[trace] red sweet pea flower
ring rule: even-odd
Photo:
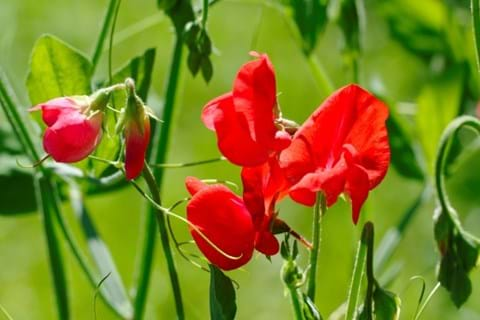
[[[275,76],[273,67],[266,54],[259,54],[255,52],[251,54],[259,59],[247,63],[240,68],[233,85],[233,90],[209,102],[203,109],[202,120],[208,129],[216,132],[220,151],[232,163],[242,166],[256,166],[266,162],[272,152],[282,150],[290,144],[290,135],[284,131],[277,130],[274,121],[276,117],[276,110],[277,106]]]
[[[315,202],[315,193],[321,191],[326,195],[327,205],[331,206],[342,192],[348,194],[352,203],[352,215],[354,223],[357,223],[361,207],[366,199],[370,190],[374,188],[384,177],[388,168],[390,157],[390,152],[385,121],[388,116],[388,110],[386,106],[372,95],[358,86],[354,85],[349,85],[332,94],[311,116],[300,128],[294,136],[291,145],[280,154],[280,165],[285,171],[286,176],[290,183],[294,184],[289,193],[293,200],[306,205],[313,206]]]
[[[284,176],[282,170],[279,166],[278,161],[276,157],[271,157],[268,162],[262,165],[254,167],[244,167],[241,174],[244,189],[243,194],[244,201],[251,214],[256,231],[255,242],[255,249],[269,256],[275,255],[279,250],[279,244],[272,232],[273,223],[276,217],[275,206],[276,202],[285,196],[288,192],[289,185]]]
[[[207,185],[197,179],[189,176],[186,180],[186,186],[192,197],[187,206],[187,219],[201,231],[206,238],[226,254],[236,258],[230,258],[223,254],[209,243],[194,228],[190,227],[190,231],[194,240],[199,248],[205,256],[211,263],[224,270],[230,270],[238,268],[247,263],[252,257],[254,246],[254,229],[251,216],[242,199],[237,196],[226,187],[222,185]]]
[[[89,114],[88,110],[90,105],[88,97],[67,97],[57,98],[38,105],[29,110],[34,111],[41,110],[44,123],[48,126],[43,137],[43,143],[44,149],[55,161],[67,163],[77,162],[84,159],[93,151],[100,141],[102,133],[101,127],[103,116],[103,112],[97,111]]]

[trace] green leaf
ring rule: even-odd
[[[443,131],[452,120],[459,114],[463,95],[465,75],[465,68],[460,65],[455,65],[438,77],[434,79],[422,89],[418,98],[418,108],[416,118],[418,133],[427,163],[428,172],[433,175],[434,162],[436,155],[438,143]]]
[[[403,127],[401,122],[399,116],[392,112],[387,120],[387,127],[391,151],[391,161],[397,172],[405,177],[413,179],[422,180],[424,179],[424,174],[418,163],[419,156],[417,155],[413,145],[412,137],[409,136]]]
[[[127,77],[132,78],[135,82],[137,90],[137,94],[146,102],[150,87],[154,63],[156,52],[154,48],[150,48],[141,55],[134,58],[128,63],[117,71],[112,78],[113,83],[123,83]],[[120,147],[119,136],[115,134],[115,127],[116,123],[114,115],[110,115],[104,123],[104,127],[105,131],[102,139],[94,154],[96,157],[114,160],[118,154]],[[112,99],[114,107],[118,110],[124,106],[126,98],[124,91],[115,92]],[[98,161],[91,161],[96,176],[101,176],[106,173],[105,170],[111,165]]]
[[[445,34],[445,28],[449,18],[448,15],[447,6],[442,1],[430,0],[419,1],[413,0],[396,0],[380,2],[381,11],[388,23],[393,36],[408,49],[419,55],[430,55],[448,51],[447,38]]]
[[[30,67],[27,79],[27,87],[30,100],[33,105],[43,102],[56,97],[89,94],[91,90],[90,84],[91,72],[91,63],[85,56],[64,42],[53,36],[49,35],[44,35],[36,42],[31,56]]]
[[[285,2],[292,10],[294,20],[297,27],[302,38],[302,48],[305,54],[308,55],[313,51],[316,45],[319,34],[324,28],[327,22],[327,1],[323,0],[289,0]]]
[[[302,294],[303,298],[303,310],[305,318],[305,320],[322,320],[321,314],[320,313],[318,309],[313,302],[306,294]]]
[[[28,163],[28,158],[21,156],[17,156],[8,154],[0,153],[0,191],[0,215],[11,215],[32,212],[36,212],[36,205],[33,182],[33,175],[27,170],[19,168],[15,158],[18,157],[19,161]]]
[[[17,163],[17,160],[23,163],[29,163],[30,160],[23,154],[23,149],[19,142],[15,137],[13,133],[0,126],[0,159],[0,191],[0,215],[10,215],[31,212],[36,212],[36,204],[33,185],[33,178],[30,170],[20,168]]]
[[[480,245],[472,236],[459,228],[458,224],[452,223],[450,219],[451,216],[457,216],[456,213],[448,213],[438,207],[435,214],[434,225],[435,236],[441,256],[439,263],[438,272],[437,276],[439,281],[450,293],[451,298],[457,307],[463,305],[471,294],[472,288],[471,280],[469,278],[469,272],[476,266],[480,252]]]
[[[236,305],[236,296],[234,287],[232,281],[229,277],[225,276],[223,272],[215,266],[210,264],[210,272],[211,276],[210,285],[210,315],[212,320],[230,320],[235,318],[237,308]]]
[[[177,37],[183,39],[189,50],[188,60],[187,60],[189,69],[194,77],[201,69],[204,80],[209,82],[213,74],[213,66],[211,62],[210,57],[212,50],[212,44],[204,23],[197,20],[190,0],[157,0],[158,7],[164,11],[170,18],[174,26]]]
[[[127,319],[132,317],[133,313],[133,308],[127,294],[120,275],[110,252],[106,244],[101,237],[96,228],[85,205],[80,188],[74,183],[70,183],[70,198],[73,210],[81,226],[86,239],[90,254],[97,267],[100,276],[110,275],[104,281],[102,285],[99,289],[102,296],[117,313]]]
[[[393,293],[389,291],[383,289],[377,286],[373,294],[375,319],[378,320],[399,320],[401,302],[399,297]]]
[[[330,18],[338,24],[344,35],[346,47],[344,48],[345,52],[353,56],[355,56],[360,50],[360,20],[358,4],[356,0],[332,0],[329,10]]]

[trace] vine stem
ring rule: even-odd
[[[157,218],[156,222],[156,210],[153,206],[149,206],[146,214],[143,228],[144,237],[142,243],[139,273],[137,285],[137,291],[134,306],[134,318],[137,320],[142,320],[146,303],[147,292],[153,264],[154,253],[156,237],[156,223],[159,225],[164,253],[167,262],[170,279],[174,295],[177,318],[181,320],[184,319],[184,312],[178,278],[172,256],[172,252],[169,244],[165,226],[166,226],[165,217]],[[182,60],[183,46],[181,37],[177,36],[173,50],[171,66],[169,73],[162,116],[163,124],[155,127],[153,135],[153,140],[151,152],[148,163],[164,163],[166,159],[167,155],[169,135],[173,116],[174,106]],[[159,191],[163,178],[163,168],[157,168],[152,171],[154,179],[157,183],[155,188]]]
[[[103,49],[109,27],[114,16],[114,12],[117,5],[118,0],[110,0],[102,25],[102,26],[94,51],[92,58],[92,74],[94,73],[99,62]]]
[[[472,25],[474,37],[475,49],[476,53],[477,71],[480,71],[480,1],[478,0],[471,0],[471,9]]]
[[[309,261],[310,271],[308,279],[307,292],[308,297],[314,302],[315,301],[316,281],[316,277],[318,266],[318,258],[320,249],[321,231],[321,223],[323,214],[326,212],[326,198],[322,192],[318,192],[314,208],[314,212],[312,226],[312,244],[313,248],[310,252],[310,257]]]
[[[440,142],[435,163],[435,186],[440,205],[449,215],[453,223],[461,230],[464,228],[461,225],[458,217],[449,200],[446,189],[444,175],[447,158],[451,144],[452,138],[460,128],[465,127],[471,128],[480,134],[480,121],[472,116],[461,116],[451,121],[443,133]]]
[[[290,294],[292,304],[294,315],[296,320],[304,320],[304,318],[302,310],[302,305],[300,301],[300,294],[297,288],[293,285],[288,285],[288,289]]]

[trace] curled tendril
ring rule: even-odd
[[[173,212],[168,209],[163,207],[156,202],[142,190],[140,186],[132,179],[131,183],[143,197],[151,203],[155,208],[159,210],[167,216],[171,216],[187,224],[199,234],[209,245],[219,253],[225,257],[232,260],[237,260],[241,259],[243,255],[235,256],[229,254],[224,251],[220,248],[203,233],[198,226],[192,223],[185,218]]]
[[[468,233],[462,227],[460,220],[449,199],[448,196],[445,185],[445,173],[447,161],[447,156],[451,146],[452,139],[462,127],[473,129],[478,134],[480,135],[480,121],[472,116],[460,116],[451,122],[444,131],[441,138],[435,165],[435,187],[439,202],[443,210],[447,212],[450,219],[460,231]],[[469,235],[474,239],[477,244],[480,244],[480,239],[472,235]]]

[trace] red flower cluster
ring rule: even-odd
[[[220,185],[206,186],[193,178],[187,178],[187,188],[193,196],[187,207],[187,218],[228,256],[219,252],[201,237],[195,229],[191,229],[192,236],[209,261],[223,269],[228,270],[240,267],[249,261],[254,249],[268,256],[276,254],[279,250],[279,243],[271,231],[277,215],[275,203],[287,195],[297,202],[309,206],[314,205],[317,192],[323,192],[326,197],[328,206],[333,205],[341,193],[347,194],[351,200],[353,222],[357,223],[361,207],[370,192],[385,176],[390,160],[390,152],[385,122],[388,115],[388,108],[372,95],[357,85],[349,85],[332,94],[305,122],[292,136],[292,128],[285,126],[289,122],[282,119],[277,105],[275,75],[272,65],[267,56],[253,53],[257,59],[242,66],[235,79],[232,91],[211,101],[203,108],[202,119],[207,128],[216,132],[219,150],[231,162],[242,167],[243,198],[238,197],[225,187]]]

